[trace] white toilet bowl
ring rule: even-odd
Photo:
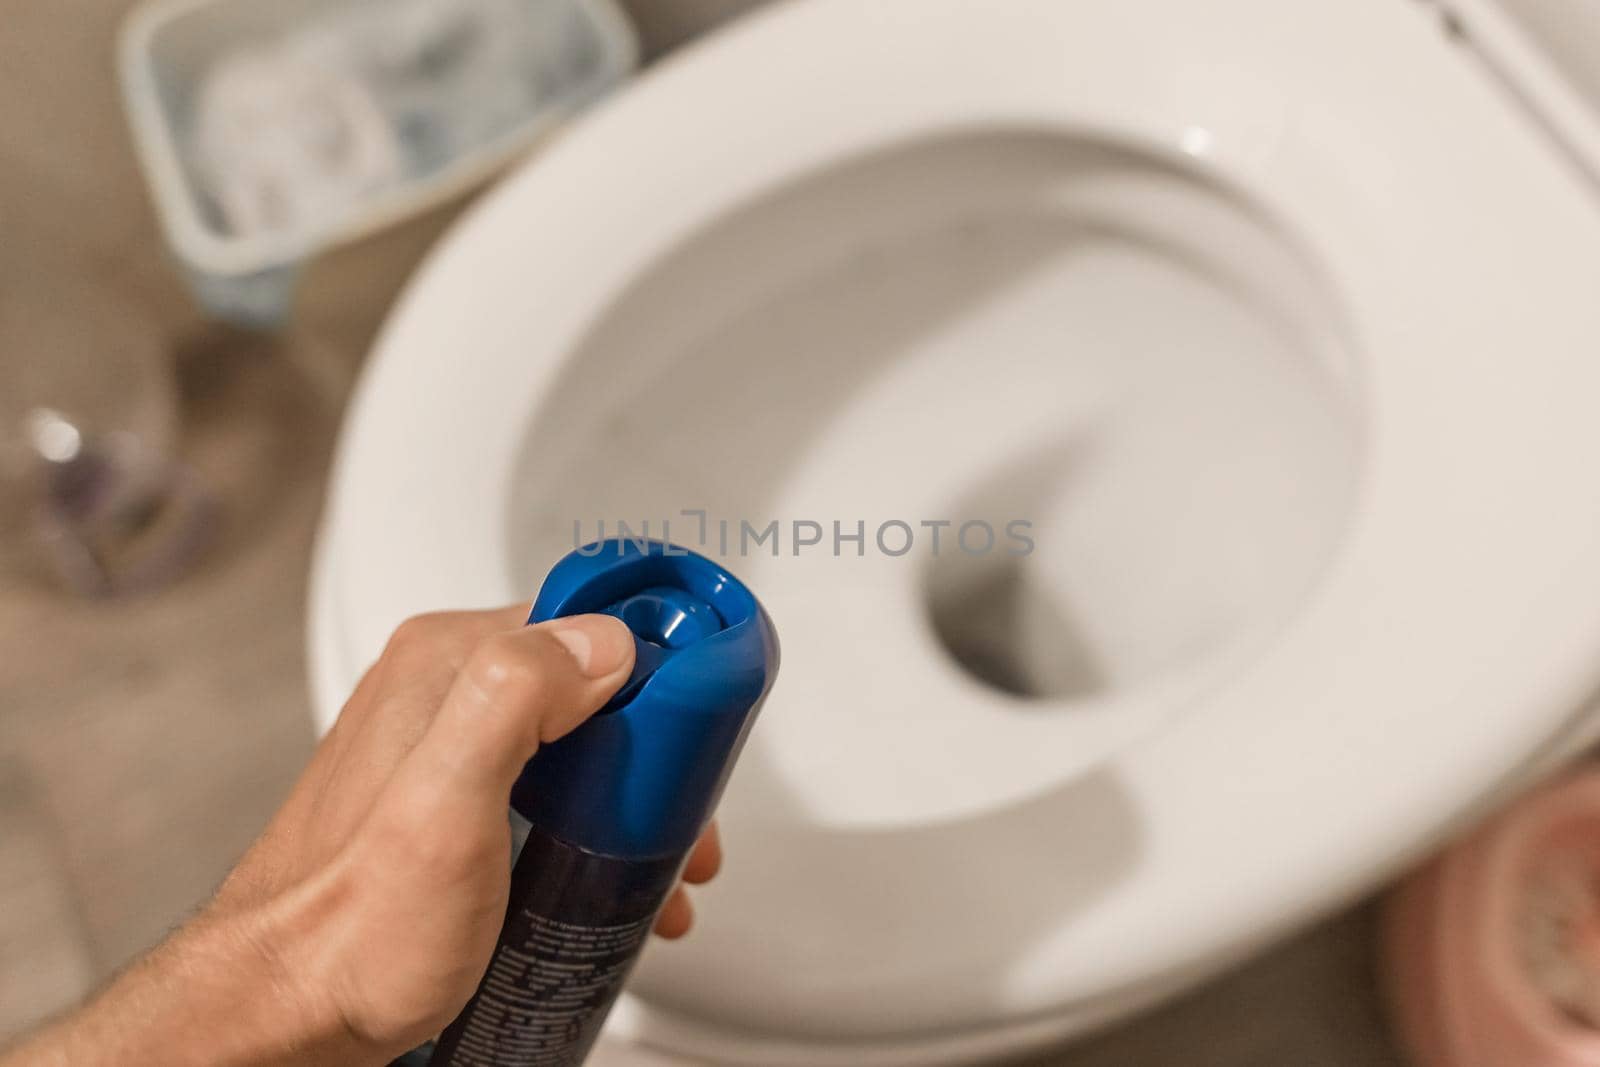
[[[763,593],[785,642],[785,672],[723,806],[731,859],[693,939],[648,954],[617,1035],[702,1060],[800,1065],[957,1062],[1065,1036],[1166,994],[1370,885],[1570,740],[1600,679],[1600,416],[1600,204],[1546,134],[1416,7],[1394,0],[1059,3],[1054,0],[807,0],[768,11],[655,69],[490,196],[433,256],[395,314],[365,376],[343,442],[315,574],[312,655],[324,726],[395,623],[418,610],[528,598],[547,567],[600,522],[671,522],[673,539],[720,550],[718,519],[731,520],[730,565]],[[932,553],[923,521],[1031,520],[1032,555]],[[780,555],[737,552],[739,523],[780,523]],[[920,537],[913,552],[891,555],[874,534],[898,520]],[[793,554],[793,522],[818,522],[824,544]]]

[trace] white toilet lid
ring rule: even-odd
[[[1599,452],[1600,209],[1544,141],[1418,7],[1393,0],[1291,5],[1275,0],[972,3],[968,0],[808,0],[771,9],[654,70],[486,199],[427,263],[379,343],[347,425],[319,557],[312,646],[323,725],[396,622],[415,611],[526,598],[505,540],[528,416],[581,339],[640,271],[735,204],[829,161],[951,129],[1025,127],[1181,151],[1296,234],[1340,301],[1357,344],[1362,453],[1358,497],[1337,554],[1291,622],[1200,703],[1085,776],[908,851],[903,838],[851,834],[846,845],[740,839],[697,939],[651,955],[639,987],[645,997],[730,1028],[775,1035],[738,1046],[744,1062],[870,1063],[864,1047],[912,1035],[1101,1016],[1107,1003],[1195,976],[1374,883],[1519,774],[1578,720],[1600,676],[1600,484],[1588,477]],[[817,858],[815,879],[776,903],[757,867],[785,851]],[[806,1035],[832,1035],[835,1054],[804,1045]],[[665,1040],[695,1045],[695,1027],[679,1026]]]

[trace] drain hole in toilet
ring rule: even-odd
[[[1018,518],[1031,522],[1030,553],[969,555],[956,545],[928,555],[922,577],[923,597],[931,627],[948,655],[971,676],[995,690],[1048,707],[1080,706],[1122,696],[1132,689],[1198,676],[1271,630],[1297,603],[1328,553],[1347,491],[1348,453],[1335,408],[1291,377],[1254,374],[1216,388],[1216,364],[1200,369],[1170,358],[1136,390],[1124,389],[1095,416],[1077,420],[1067,439],[967,467],[947,513],[1002,529]]]
[[[934,631],[951,657],[973,677],[1001,692],[1027,699],[1086,698],[1106,689],[1113,680],[1094,642],[1061,600],[1044,589],[1045,574],[1032,554],[987,553],[975,556],[949,545],[931,557],[924,579],[927,610]],[[955,506],[958,514],[1000,527],[1018,518],[1029,522],[1053,510],[1053,502],[1068,490],[1089,450],[1053,442],[1009,461]]]
[[[944,560],[941,582],[929,587],[928,607],[932,624],[947,652],[974,677],[1000,691],[1023,698],[1082,698],[1105,689],[1109,679],[1092,646],[1064,610],[1030,590],[1026,561],[1011,558],[1000,560]]]

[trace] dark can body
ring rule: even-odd
[[[647,860],[626,859],[591,853],[534,830],[514,867],[507,917],[488,972],[469,1005],[440,1038],[429,1067],[576,1067],[584,1061],[648,938],[656,916],[674,886],[685,857],[673,856]]]

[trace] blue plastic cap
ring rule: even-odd
[[[638,859],[686,853],[709,821],[748,732],[778,670],[779,650],[774,628],[758,600],[720,565],[687,550],[654,541],[623,539],[589,545],[563,559],[546,578],[529,620],[532,624],[572,615],[602,613],[620,617],[634,633],[637,653],[634,673],[604,709],[566,737],[541,748],[513,788],[512,804],[535,828],[587,851]]]

